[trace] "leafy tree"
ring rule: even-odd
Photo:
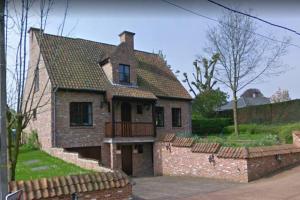
[[[215,116],[215,109],[219,107],[227,102],[227,94],[223,92],[219,89],[215,89],[217,90],[208,90],[203,92],[196,96],[192,106],[194,116],[195,115],[200,114],[201,116],[209,118]]]

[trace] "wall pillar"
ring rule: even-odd
[[[117,159],[116,148],[117,150],[116,144],[112,143],[110,143],[110,168],[112,169],[116,169],[118,168],[117,163]]]

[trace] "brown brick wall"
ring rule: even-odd
[[[162,134],[173,133],[191,133],[191,102],[189,101],[171,100],[163,99],[159,99],[157,102],[156,106],[160,106],[164,107],[164,127],[157,127],[157,133],[158,135]],[[172,108],[181,108],[182,123],[182,127],[172,127]]]
[[[153,158],[152,157],[153,153],[152,144],[150,143],[141,144],[143,145],[143,153],[139,153],[135,152],[133,154],[133,176],[152,176],[153,174],[153,161],[152,163]]]
[[[143,114],[137,114],[137,105],[140,103],[142,103],[142,101],[135,101],[137,102],[128,101],[129,104],[130,102],[131,108],[131,114],[132,122],[152,122],[152,111],[151,104],[148,108],[148,106],[143,106]],[[116,122],[120,122],[121,120],[121,106],[123,101],[119,101],[116,103],[115,110],[115,120]]]
[[[28,125],[25,130],[25,132],[30,133],[33,131],[37,131],[40,142],[43,148],[48,148],[52,146],[52,126],[51,122],[52,116],[52,97],[51,92],[52,88],[43,58],[40,54],[40,50],[35,37],[31,31],[30,34],[29,46],[30,50],[29,64],[24,94],[24,99],[23,108],[24,110],[26,102],[28,102],[26,111],[30,110],[30,105],[32,99],[33,103],[31,110],[39,105],[39,108],[37,108],[37,119],[31,119]],[[32,96],[31,90],[34,79],[34,72],[38,65],[39,71],[39,90]],[[39,100],[41,102],[38,104]]]
[[[173,143],[163,142],[156,142],[154,146],[154,174],[159,175],[193,176],[205,177],[230,180],[232,181],[245,182],[252,181],[284,168],[300,163],[300,152],[295,150],[292,152],[282,151],[278,150],[278,154],[270,156],[266,154],[258,157],[240,158],[223,158],[217,157],[217,152],[214,156],[214,162],[209,162],[209,157],[213,154],[205,153],[194,153],[191,151],[191,147],[176,147],[169,144]]]
[[[249,181],[255,180],[273,172],[275,172],[286,167],[296,165],[294,164],[300,163],[300,153],[295,153],[291,154],[287,154],[276,156],[269,156],[256,158],[252,158],[247,160],[248,168],[248,176]]]
[[[63,148],[72,147],[97,146],[101,144],[105,132],[105,122],[111,121],[110,113],[108,111],[106,105],[101,109],[100,104],[104,96],[101,94],[82,92],[58,91],[56,98],[56,121],[55,125],[56,129],[56,145],[59,147],[65,147]],[[93,127],[71,127],[70,124],[70,106],[69,106],[71,102],[92,102],[93,112]]]
[[[171,146],[171,150],[167,150],[166,146],[168,143],[161,142],[157,142],[154,146],[154,175],[164,175],[187,176],[194,176],[214,178],[231,180],[241,182],[247,182],[247,161],[243,159],[219,159],[215,154],[214,158],[216,163],[209,163],[209,156],[213,154],[199,153],[192,153],[190,148],[181,147],[177,147]]]
[[[131,66],[130,67],[130,83],[134,85],[138,84],[137,83],[137,77],[136,72],[137,62],[135,58],[133,49],[130,49],[125,43],[119,46],[118,46],[116,50],[111,57],[112,71],[114,83],[119,83],[119,64],[123,64]]]

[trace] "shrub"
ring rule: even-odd
[[[24,145],[25,148],[28,149],[38,149],[40,148],[40,144],[38,139],[38,135],[36,131],[32,131],[28,136],[26,139],[26,143]]]
[[[199,135],[218,134],[223,132],[224,127],[226,127],[232,124],[232,119],[230,118],[199,118],[195,119],[195,117],[192,121],[192,130],[193,134],[198,135]]]

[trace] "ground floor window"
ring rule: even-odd
[[[71,102],[70,105],[70,125],[73,126],[92,126],[92,103],[90,102]]]
[[[179,108],[172,108],[172,126],[175,127],[181,127],[181,109]]]

